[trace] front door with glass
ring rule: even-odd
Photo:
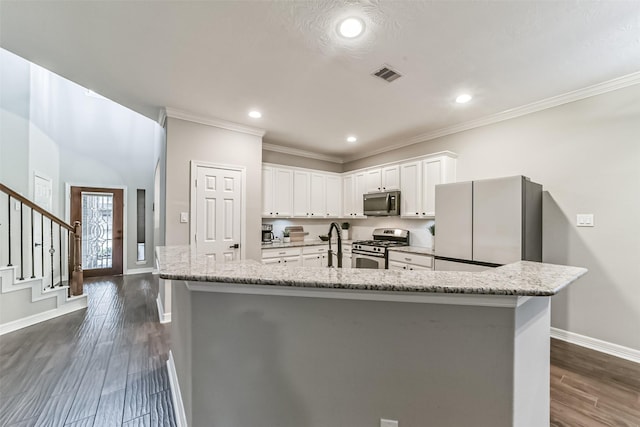
[[[123,189],[80,187],[71,187],[71,222],[80,221],[82,225],[82,268],[84,277],[90,277],[123,274]]]

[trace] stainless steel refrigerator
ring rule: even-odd
[[[435,244],[435,270],[448,270],[476,271],[521,260],[542,261],[542,186],[523,176],[515,176],[502,178],[436,185],[436,204],[435,215],[436,227]]]

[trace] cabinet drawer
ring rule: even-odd
[[[399,262],[432,268],[433,266],[433,257],[426,255],[419,255],[403,252],[389,251],[389,261]]]
[[[262,249],[262,259],[273,258],[291,256],[300,256],[300,248],[284,248],[280,249]]]
[[[302,255],[311,254],[326,253],[329,249],[328,245],[323,245],[321,246],[306,246],[302,248]]]

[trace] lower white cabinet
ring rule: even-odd
[[[322,246],[307,246],[302,248],[302,265],[304,266],[319,267],[328,266],[328,245],[324,245]]]
[[[389,270],[433,270],[434,262],[434,257],[430,255],[422,255],[404,252],[389,251]]]
[[[293,266],[301,264],[301,250],[298,246],[294,248],[272,249],[262,249],[262,264],[276,264],[289,265]]]

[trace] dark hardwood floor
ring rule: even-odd
[[[0,337],[0,426],[72,426],[76,427],[105,426],[176,426],[175,417],[172,406],[166,367],[169,345],[169,328],[159,323],[156,309],[157,277],[146,274],[133,276],[87,279],[85,289],[88,296],[89,308],[27,328]],[[551,427],[640,426],[640,365],[560,341],[551,340]]]
[[[172,405],[166,366],[169,344],[169,328],[159,324],[156,305],[157,278],[149,274],[140,275],[87,279],[85,289],[88,296],[88,309],[75,312],[0,337],[0,426],[176,426]]]

